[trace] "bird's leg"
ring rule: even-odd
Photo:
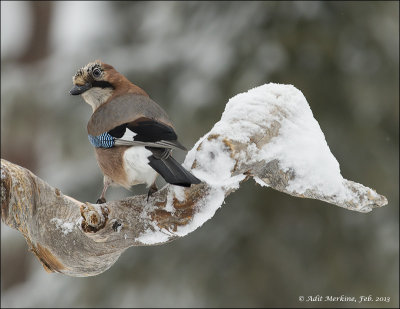
[[[154,193],[158,191],[158,190],[155,180],[154,183],[150,186],[147,197],[147,201],[149,200],[150,196]]]
[[[103,184],[103,189],[100,197],[96,202],[96,204],[101,204],[106,203],[105,195],[106,191],[109,186],[113,181],[109,177],[105,176],[104,175]]]

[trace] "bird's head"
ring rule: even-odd
[[[90,63],[78,70],[72,79],[74,85],[70,92],[71,95],[81,95],[88,104],[92,106],[93,110],[97,109],[101,105],[107,101],[112,95],[118,83],[121,75],[110,65],[103,63],[98,60]]]
[[[132,83],[121,74],[115,70],[112,66],[97,60],[79,69],[73,77],[73,82],[74,86],[70,91],[70,95],[82,95],[83,99],[90,105],[91,105],[94,111],[100,106],[109,100],[114,95],[126,93],[134,93],[148,96],[144,91]]]

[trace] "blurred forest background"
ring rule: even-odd
[[[95,201],[102,189],[102,177],[87,137],[86,124],[92,109],[80,98],[68,96],[76,69],[97,58],[111,65],[149,93],[152,98],[166,109],[175,124],[181,142],[189,148],[218,121],[229,97],[269,82],[292,84],[304,93],[333,153],[340,164],[343,177],[374,188],[389,199],[389,205],[366,214],[352,212],[320,201],[300,199],[248,182],[228,198],[213,218],[187,237],[162,246],[129,248],[111,269],[96,277],[78,278],[46,273],[19,233],[1,224],[1,307],[208,307],[300,307],[305,305],[319,307],[399,307],[399,1],[335,2],[117,2],[1,2],[1,157],[25,167],[65,193],[83,201]],[[298,299],[300,295],[345,296],[384,296],[392,298],[390,303],[301,303]],[[107,194],[109,200],[145,193],[145,187],[140,186],[130,191],[111,187]],[[183,160],[185,154],[177,153],[178,159]]]

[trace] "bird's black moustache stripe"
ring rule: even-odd
[[[92,83],[92,87],[106,88],[110,88],[114,89],[115,87],[110,83],[106,81],[93,81]]]

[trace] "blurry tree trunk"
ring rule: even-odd
[[[51,21],[53,13],[53,9],[54,3],[51,1],[31,1],[29,2],[32,20],[31,31],[30,37],[25,49],[21,56],[16,60],[22,63],[32,63],[42,59],[46,57],[49,53],[49,38],[51,27]]]

